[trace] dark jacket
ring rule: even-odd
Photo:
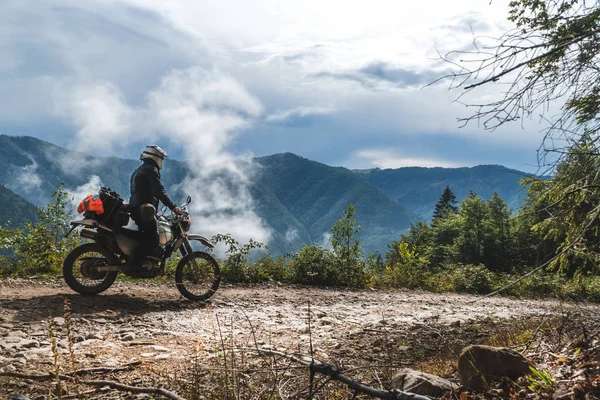
[[[159,200],[171,210],[177,207],[170,199],[161,181],[161,176],[157,166],[152,160],[144,159],[142,165],[133,172],[130,182],[130,190],[131,196],[129,205],[132,210],[145,203],[152,203],[158,210],[158,204]]]

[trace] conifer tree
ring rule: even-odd
[[[436,203],[432,219],[432,224],[449,213],[454,213],[458,210],[456,198],[454,194],[451,190],[449,186],[447,186],[440,198],[438,202]]]

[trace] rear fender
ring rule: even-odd
[[[69,224],[74,227],[80,226],[83,226],[91,228],[95,228],[99,226],[98,222],[92,219],[82,219],[84,220],[73,221]]]
[[[66,237],[68,237],[77,227],[82,226],[89,228],[96,228],[100,225],[95,220],[89,219],[85,219],[81,220],[75,221],[70,222],[71,228],[65,236]]]

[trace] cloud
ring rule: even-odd
[[[131,141],[134,137],[138,140],[143,139],[148,135],[138,131],[138,135],[132,135],[134,127],[138,127],[141,121],[136,120],[139,116],[134,109],[127,104],[119,88],[109,82],[98,82],[84,85],[58,85],[55,90],[56,102],[56,113],[59,117],[63,117],[76,128],[76,133],[71,142],[71,147],[81,151],[88,151],[92,149],[100,149],[104,151],[113,152],[115,146]]]
[[[73,207],[72,211],[75,215],[77,208],[79,204],[86,196],[90,194],[94,195],[97,194],[102,186],[102,181],[97,175],[93,175],[87,183],[81,185],[74,189],[65,188],[66,191]]]
[[[399,89],[414,87],[420,87],[433,81],[440,76],[438,72],[421,72],[403,67],[394,65],[381,61],[377,61],[355,70],[319,72],[312,75],[319,78],[328,78],[352,81],[356,82],[369,89],[380,89],[393,87]]]
[[[445,167],[450,168],[464,166],[466,165],[463,164],[425,157],[423,158],[411,156],[407,157],[402,155],[399,151],[384,149],[364,149],[354,153],[353,157],[356,161],[349,161],[349,163],[357,162],[364,165],[365,161],[369,165],[385,169],[392,168],[410,167],[414,166],[423,167]]]
[[[286,241],[290,242],[294,242],[299,237],[299,233],[297,229],[291,228],[286,231],[285,236]]]
[[[280,112],[276,112],[269,115],[264,119],[265,123],[274,125],[292,127],[290,126],[299,127],[308,127],[325,119],[336,111],[331,107],[321,107],[302,106]]]
[[[166,141],[181,150],[188,166],[187,176],[177,187],[177,192],[182,195],[190,195],[194,198],[191,207],[196,227],[205,230],[204,234],[231,233],[238,241],[245,242],[251,238],[267,243],[271,232],[254,211],[254,206],[248,187],[254,168],[251,156],[235,156],[228,152],[227,147],[235,136],[251,125],[263,112],[262,104],[234,79],[216,70],[206,70],[200,67],[193,67],[182,70],[174,70],[163,77],[159,85],[147,94],[147,104],[140,106],[131,106],[116,86],[103,82],[76,86],[64,96],[57,96],[59,114],[72,123],[76,129],[73,146],[82,150],[97,149],[104,151],[129,144],[152,140]],[[98,186],[99,181],[92,179],[89,184],[75,190],[82,193]],[[59,162],[65,168],[69,168],[76,159]]]
[[[12,167],[11,175],[15,178],[6,186],[10,189],[18,193],[22,196],[26,198],[31,202],[35,204],[41,204],[45,194],[42,188],[42,180],[37,172],[39,165],[31,155],[29,157],[31,164],[20,167]]]
[[[321,240],[318,246],[328,250],[332,250],[333,248],[331,241],[332,237],[333,237],[332,233],[328,232],[324,232],[322,235]]]
[[[450,19],[444,24],[439,27],[442,29],[454,32],[472,32],[476,34],[485,33],[491,31],[493,28],[492,24],[486,16],[479,12],[470,12],[456,16]]]

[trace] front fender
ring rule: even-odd
[[[203,245],[210,248],[214,248],[216,246],[206,238],[200,235],[194,234],[188,234],[187,236],[188,240],[196,240],[200,241]]]

